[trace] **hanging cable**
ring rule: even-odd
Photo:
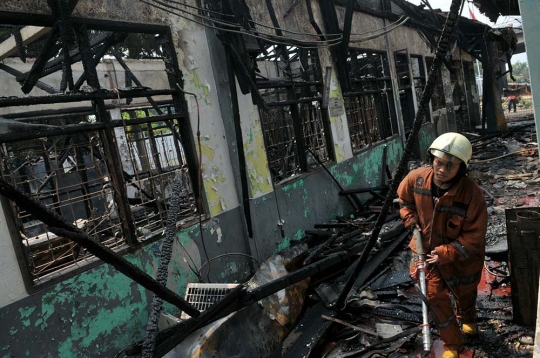
[[[215,19],[210,17],[197,14],[175,7],[158,0],[138,0],[148,5],[166,12],[170,12],[182,18],[216,30],[242,34],[274,43],[294,46],[308,49],[322,47],[329,47],[337,45],[342,42],[342,34],[322,34],[326,36],[336,36],[335,39],[328,40],[304,41],[293,39],[289,37],[262,33],[256,33],[248,31],[237,23]],[[400,19],[394,23],[380,29],[358,34],[352,32],[351,37],[355,37],[350,42],[356,43],[370,40],[381,36],[389,32],[394,30],[405,23],[409,19],[408,17],[403,20]],[[229,27],[225,28],[211,25],[194,19],[171,10],[176,10],[204,20],[210,22]],[[320,36],[319,34],[303,33],[283,29],[282,31],[297,35],[312,36]],[[253,21],[257,25],[271,29],[276,28],[271,26]],[[181,5],[185,5],[177,1],[164,0]],[[368,34],[374,34],[367,37],[361,38],[355,38]],[[210,12],[211,10],[195,7],[200,10]],[[218,14],[225,15],[218,12],[213,12]]]
[[[211,21],[221,23],[226,25],[235,27],[240,28],[244,28],[236,22],[227,21],[221,20],[220,21],[210,17],[198,14],[193,13],[173,6],[164,4],[157,0],[152,0],[163,5],[191,15],[197,17]],[[189,6],[179,1],[169,0],[161,0],[168,2],[178,4],[178,5],[196,9],[200,11],[211,13],[221,16],[225,16],[235,18],[235,15],[227,14],[206,9],[194,6]],[[278,28],[281,30],[290,34],[307,36],[320,37],[319,34],[300,32]],[[250,20],[252,23],[268,29],[274,30],[279,29],[275,27],[252,20]],[[323,34],[324,36],[329,37],[337,37],[341,38],[342,34],[338,33],[336,34]]]
[[[335,46],[341,42],[341,38],[329,41],[307,41],[295,40],[291,38],[281,37],[276,35],[260,34],[258,35],[245,30],[235,30],[228,28],[219,27],[207,24],[170,10],[169,9],[179,10],[176,8],[162,3],[156,0],[152,1],[162,4],[165,8],[152,3],[146,0],[138,0],[158,9],[168,12],[185,19],[213,29],[246,35],[261,39],[278,44],[291,45],[303,48],[311,48]],[[223,23],[226,26],[244,29],[234,22],[231,26],[231,23],[223,22]],[[220,23],[220,21],[203,17],[208,21]],[[284,42],[280,39],[285,39],[290,42]],[[303,44],[310,44],[307,46]]]
[[[250,259],[256,263],[259,269],[260,265],[259,261],[252,256],[247,254],[241,253],[226,253],[216,256],[204,263],[198,268],[197,273],[199,276],[203,267],[211,262],[223,257],[230,256],[240,256],[245,257]]]
[[[406,17],[394,26],[390,28],[389,28],[385,31],[371,36],[358,39],[352,39],[348,42],[353,43],[363,42],[366,41],[371,40],[384,35],[398,28],[407,22],[410,18],[411,17]]]

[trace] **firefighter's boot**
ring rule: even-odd
[[[476,323],[463,323],[462,325],[462,329],[463,333],[467,336],[472,337],[476,336],[478,333],[478,327]]]
[[[459,356],[458,351],[454,350],[445,350],[441,358],[459,358]]]

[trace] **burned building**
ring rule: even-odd
[[[392,177],[412,126],[447,14],[396,0],[354,2],[208,1],[61,1],[18,0],[0,3],[0,18],[4,40],[0,46],[2,88],[0,92],[0,166],[2,179],[43,206],[35,212],[3,197],[0,219],[0,259],[2,270],[0,306],[0,346],[3,356],[111,356],[144,337],[153,288],[166,298],[165,312],[179,317],[187,284],[193,282],[232,283],[245,282],[262,261],[301,238],[314,225],[368,206],[372,194],[338,195],[346,189],[382,187]],[[467,131],[482,123],[472,60],[485,58],[484,42],[469,34],[483,32],[486,26],[461,17],[436,83],[415,152],[421,157],[435,135],[449,131]],[[166,236],[172,239],[171,262],[165,279],[167,290],[154,286],[146,275],[156,276]],[[174,233],[167,233],[167,212],[178,210]],[[122,266],[108,254],[112,250],[123,257]],[[66,232],[66,224],[77,230],[77,234]]]

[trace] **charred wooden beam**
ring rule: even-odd
[[[136,98],[152,96],[171,95],[178,95],[180,91],[171,89],[164,90],[160,90],[138,89],[107,91],[103,90],[99,95],[97,92],[89,93],[85,93],[67,94],[51,96],[21,97],[17,98],[0,98],[0,108],[16,106],[22,106],[48,104],[88,101],[95,100],[101,98],[105,99],[132,98]]]
[[[92,53],[94,68],[98,65],[101,59],[110,48],[116,44],[125,40],[127,36],[127,33],[114,33],[114,34],[105,39],[102,45],[96,48]],[[77,81],[74,86],[75,90],[79,90],[82,85],[86,79],[87,75],[86,70],[80,77]],[[79,25],[77,28],[77,32],[85,31],[83,25]],[[90,49],[92,46],[90,43]],[[85,51],[89,51],[86,48]],[[83,56],[82,52],[80,56]],[[143,85],[137,85],[141,87]]]
[[[35,85],[35,86],[44,91],[50,94],[55,94],[60,92],[53,87],[43,82],[38,80]],[[0,69],[1,69],[10,74],[16,77],[20,77],[23,73],[11,67],[4,64],[0,64]]]
[[[283,16],[284,18],[288,16],[300,2],[300,0],[295,0],[285,12]]]
[[[56,23],[55,25],[49,33],[44,43],[42,52],[39,54],[31,68],[26,77],[23,81],[21,89],[23,93],[28,94],[33,88],[41,77],[41,73],[42,73],[45,66],[51,57],[58,51],[59,47],[57,44],[57,41],[59,33],[59,27]]]
[[[16,119],[22,122],[29,121],[33,121],[38,119],[47,120],[45,117],[79,116],[93,114],[93,107],[89,106],[82,107],[74,107],[68,108],[54,109],[31,111],[23,112],[9,113],[2,115],[3,118]],[[156,102],[157,106],[162,106],[173,105],[172,100],[161,100]],[[118,105],[108,104],[106,106],[107,109],[113,109],[118,108]],[[183,117],[185,116],[179,113],[178,117]]]
[[[58,57],[46,63],[43,67],[42,71],[36,75],[38,79],[44,77],[45,77],[62,69],[63,63],[63,57]],[[91,40],[90,39],[91,47],[98,51],[103,45],[102,43],[112,36],[114,36],[109,33],[103,33],[93,36]],[[80,51],[78,48],[70,51],[71,62],[74,63],[80,61],[81,57]],[[28,73],[23,74],[17,78],[17,82],[24,82],[30,76],[31,72],[30,70]],[[58,47],[55,52],[59,51]]]
[[[39,54],[23,84],[21,90],[26,94],[30,92],[37,82],[46,64],[53,55],[57,52],[60,47],[56,45],[61,28],[57,20],[56,21],[45,42],[41,53]],[[62,10],[66,13],[70,15],[78,3],[78,0],[73,0],[68,2],[67,7]],[[53,4],[53,0],[49,0],[49,4]]]
[[[321,30],[314,17],[311,2],[311,0],[306,0],[306,5],[310,22],[312,26],[315,30],[319,36],[320,39],[324,41],[327,39],[326,37]]]
[[[377,187],[367,188],[363,188],[344,190],[340,191],[338,195],[340,196],[344,196],[352,194],[361,193],[365,193],[373,191],[386,190],[388,190],[388,186],[379,186]]]
[[[106,123],[91,123],[67,125],[59,128],[48,128],[7,133],[0,134],[0,143],[7,143],[21,140],[64,135],[101,130],[109,130],[114,128],[123,127],[124,123],[123,120],[112,120]],[[134,125],[145,124],[157,121],[176,120],[185,118],[183,115],[172,114],[172,115],[155,116],[143,118],[130,119],[130,125]]]
[[[299,87],[314,86],[318,86],[322,85],[322,82],[316,81],[296,81],[285,79],[279,79],[277,80],[271,80],[257,81],[256,84],[259,89],[279,88],[288,87]]]
[[[340,55],[346,62],[348,52],[350,36],[351,32],[354,4],[358,1],[354,0],[348,0],[345,12],[343,27],[343,36],[342,41],[339,46]]]
[[[342,93],[350,92],[351,88],[347,71],[347,53],[343,54],[343,46],[332,46],[330,50],[332,56],[337,65],[337,75],[341,87]],[[337,16],[335,3],[331,1],[319,0],[319,4],[322,14],[325,27],[328,32],[333,34],[342,33]],[[352,1],[348,0],[347,4]]]
[[[63,60],[62,72],[63,72],[60,90],[62,93],[69,87],[69,91],[73,91],[74,87],[73,75],[71,66],[72,62],[69,54],[71,45],[73,41],[73,34],[72,36],[73,29],[71,19],[71,11],[68,10],[67,0],[49,0],[48,2],[53,14],[56,18],[59,26],[60,32],[61,45]]]
[[[238,158],[240,175],[242,198],[244,216],[246,223],[248,236],[248,240],[253,238],[253,224],[251,216],[250,195],[247,171],[248,172],[244,149],[243,145],[237,145],[236,150],[238,154]],[[230,52],[225,53],[226,59],[229,84],[229,88],[231,95],[232,111],[234,126],[236,143],[244,143],[244,142],[241,124],[241,120],[236,83],[234,80],[234,61]],[[246,242],[246,246],[249,250],[250,247],[249,242]]]
[[[18,206],[42,222],[49,227],[50,231],[61,237],[65,237],[79,244],[84,247],[91,253],[100,259],[116,268],[117,270],[160,297],[188,313],[193,317],[199,316],[200,312],[194,307],[172,291],[156,282],[153,278],[112,250],[91,239],[81,230],[71,225],[63,218],[57,214],[48,210],[43,204],[29,197],[0,177],[0,194],[11,200]]]

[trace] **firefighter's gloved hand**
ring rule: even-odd
[[[435,264],[439,262],[439,256],[436,251],[437,250],[432,250],[430,254],[427,255],[427,257],[426,262],[429,264]]]

